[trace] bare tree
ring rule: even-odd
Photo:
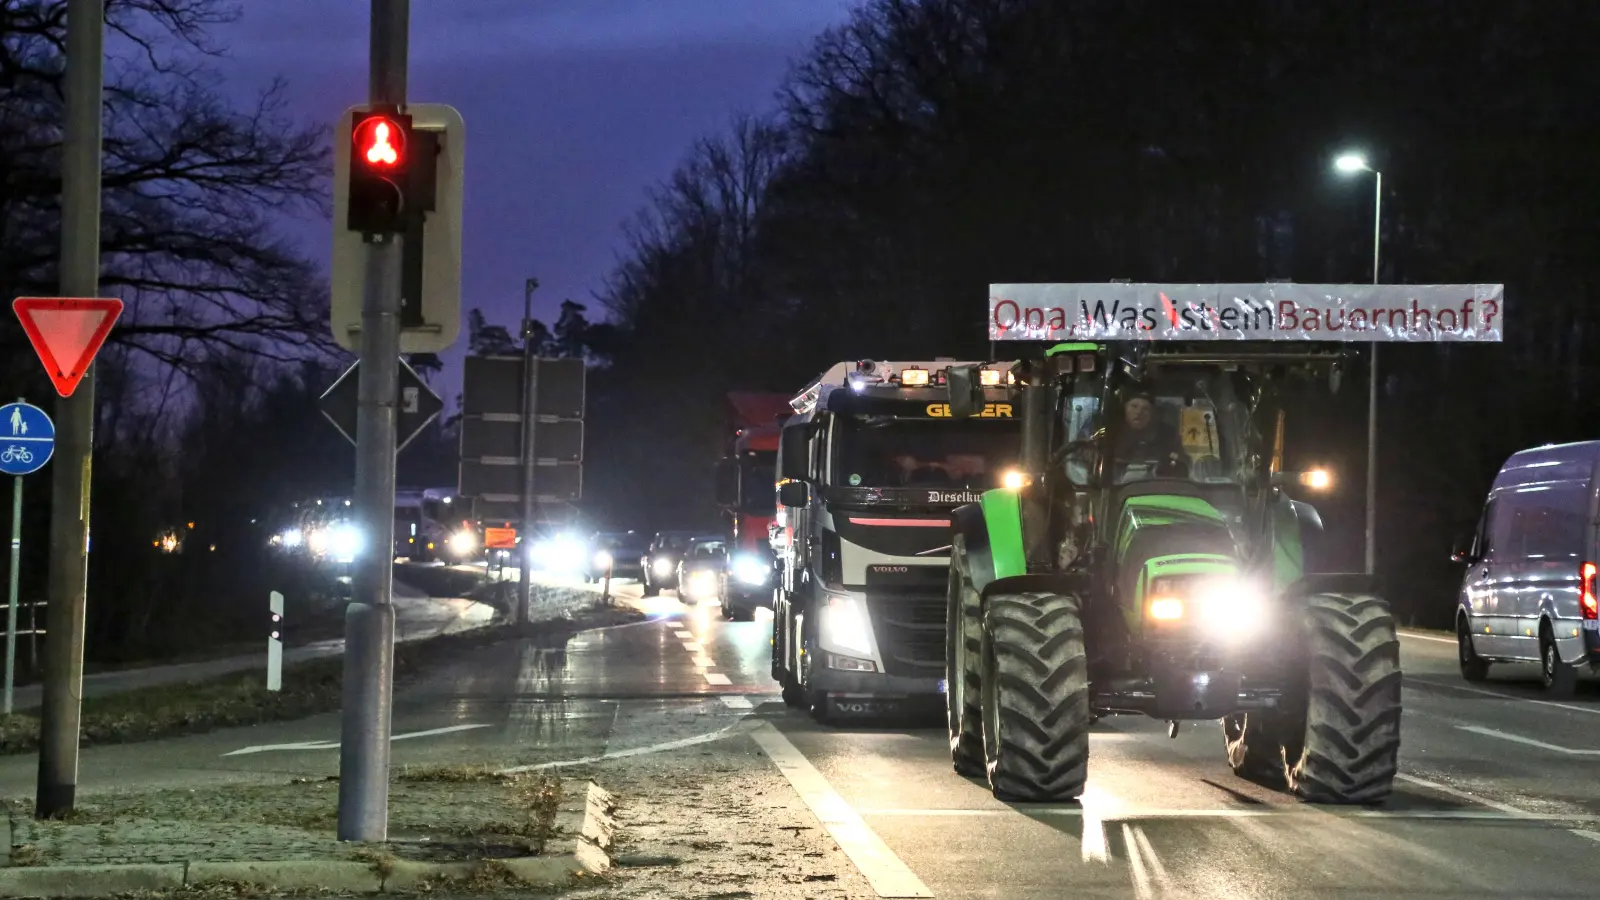
[[[326,286],[316,270],[280,233],[282,219],[295,214],[326,215],[328,152],[321,129],[297,123],[286,107],[281,83],[269,86],[249,109],[233,109],[217,95],[208,28],[235,18],[236,8],[216,0],[110,0],[102,216],[102,284],[129,304],[114,338],[139,356],[191,372],[220,348],[283,360],[325,349]],[[0,179],[0,285],[11,295],[53,292],[58,281],[60,163],[65,7],[63,0],[10,0],[0,4]]]

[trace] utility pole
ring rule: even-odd
[[[95,412],[95,367],[91,366],[76,390],[56,402],[57,456],[52,478],[48,601],[35,818],[59,818],[73,812],[78,771],[89,530],[92,447]],[[104,0],[67,0],[62,167],[60,288],[64,297],[94,298],[99,290],[104,14]]]
[[[343,684],[337,837],[345,841],[386,841],[395,617],[391,603],[392,585],[393,510],[395,497],[397,398],[399,371],[402,255],[398,235],[377,235],[366,247],[365,293],[362,299],[359,365],[355,509],[366,543],[353,568],[353,601],[347,608]],[[400,108],[405,107],[410,0],[371,0],[369,103]]]
[[[523,352],[523,384],[521,462],[523,468],[521,512],[520,577],[514,622],[519,625],[529,621],[531,610],[531,557],[537,508],[535,495],[537,462],[535,449],[538,372],[533,337],[532,298],[539,285],[538,279],[530,278],[525,281],[525,300],[522,324]]]

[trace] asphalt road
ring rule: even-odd
[[[625,805],[643,803],[679,819],[677,865],[633,871],[606,896],[712,896],[711,882],[736,884],[750,896],[1062,898],[1066,897],[1365,898],[1590,898],[1600,894],[1590,862],[1600,851],[1600,688],[1585,683],[1577,699],[1558,704],[1541,700],[1529,670],[1469,688],[1456,671],[1451,638],[1411,633],[1402,638],[1406,678],[1402,784],[1380,809],[1314,808],[1232,775],[1225,766],[1219,725],[1194,723],[1170,740],[1161,722],[1122,717],[1103,720],[1094,730],[1089,792],[1080,806],[1015,808],[993,800],[985,786],[951,773],[942,729],[823,728],[779,703],[766,671],[770,622],[727,623],[714,607],[684,607],[671,597],[640,599],[636,587],[618,586],[620,597],[651,614],[642,622],[545,641],[508,642],[441,670],[396,697],[394,763],[480,762],[583,773],[625,782]],[[82,791],[336,772],[338,717],[322,716],[300,722],[84,752]],[[0,792],[25,796],[32,791],[32,758],[0,760]],[[751,852],[800,840],[780,862]],[[722,837],[694,842],[681,835],[703,831]]]

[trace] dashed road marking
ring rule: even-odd
[[[1584,749],[1561,746],[1477,725],[1456,725],[1458,729],[1464,731],[1567,755],[1582,756],[1600,756],[1600,749]]]
[[[702,654],[703,655],[696,656],[693,662],[697,667],[708,668],[713,668],[717,665],[714,660]]]
[[[786,737],[769,723],[764,722],[750,735],[774,763],[815,816],[881,898],[918,898],[934,896],[924,883],[882,840],[832,787],[825,778]]]
[[[1470,693],[1507,701],[1513,701],[1577,712],[1592,714],[1600,714],[1600,708],[1566,704],[1466,686],[1429,681],[1413,681],[1407,686],[1413,689],[1419,686]]]
[[[306,742],[250,746],[223,754],[224,757],[275,751],[320,750],[337,749],[340,745],[340,741],[308,741]],[[414,732],[391,735],[391,741],[395,741],[440,735],[490,727],[490,724],[463,724]]]
[[[704,677],[708,684],[720,686],[731,685],[732,683],[730,678],[724,674],[711,672],[705,672]]]
[[[741,710],[746,710],[753,709],[753,705],[748,697],[741,695],[720,695],[721,702],[730,709]]]
[[[1458,639],[1405,631],[1398,631],[1400,637],[1410,638],[1441,643],[1456,644]]]
[[[685,630],[678,630],[674,633],[676,637],[682,640],[690,640],[694,639],[694,635],[692,632]]]
[[[609,751],[602,755],[518,766],[500,770],[500,774],[511,774],[595,763],[615,759],[651,754],[678,749],[719,740],[727,736],[730,731],[741,723],[750,721],[743,718],[715,731],[681,739],[620,751]]]
[[[701,653],[703,649],[700,643],[693,641],[685,641],[682,645],[686,650],[692,653]]]

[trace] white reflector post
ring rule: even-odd
[[[284,597],[281,593],[274,591],[269,594],[270,627],[267,646],[267,690],[272,691],[280,691],[282,682]]]

